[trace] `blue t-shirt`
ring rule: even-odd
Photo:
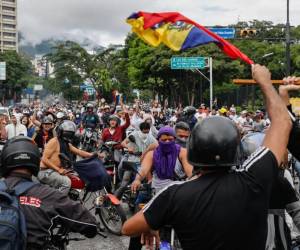
[[[35,127],[33,126],[29,128],[27,128],[27,136],[31,138],[32,138],[35,132]]]

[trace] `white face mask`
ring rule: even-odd
[[[143,141],[147,139],[148,135],[149,134],[142,133],[144,132],[139,131],[139,135],[140,137]]]

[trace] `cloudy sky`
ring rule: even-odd
[[[68,37],[66,38],[80,40],[88,38],[98,44],[105,46],[111,44],[123,43],[126,36],[130,29],[125,20],[131,13],[139,10],[151,12],[177,11],[203,25],[224,25],[235,23],[239,20],[244,21],[255,19],[264,20],[270,20],[276,23],[285,23],[286,13],[286,0],[258,0],[254,1],[248,0],[170,0],[18,0],[18,15],[19,29],[25,37],[26,41],[33,43],[37,43],[43,39]],[[290,17],[292,25],[300,25],[300,0],[290,0],[291,4],[291,8]]]

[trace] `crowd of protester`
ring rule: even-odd
[[[57,155],[62,149],[68,154],[75,154],[84,158],[94,156],[93,152],[86,152],[77,148],[81,145],[82,135],[87,128],[97,132],[97,146],[109,141],[114,141],[114,160],[118,167],[118,177],[121,184],[115,195],[121,199],[123,190],[129,183],[133,193],[136,193],[144,180],[150,182],[157,196],[123,226],[123,234],[131,236],[129,249],[141,249],[139,234],[153,232],[149,229],[158,229],[167,222],[172,224],[179,237],[184,249],[194,249],[198,242],[188,240],[189,236],[197,240],[196,232],[191,228],[186,228],[180,218],[184,218],[201,231],[212,228],[204,228],[211,213],[224,223],[216,234],[222,242],[210,240],[203,245],[205,249],[217,249],[216,244],[221,244],[220,249],[228,249],[228,245],[236,249],[240,241],[232,242],[234,235],[228,235],[228,239],[223,238],[227,231],[224,225],[228,223],[235,228],[230,231],[239,235],[249,246],[242,249],[250,249],[252,245],[261,249],[265,243],[267,249],[290,249],[283,246],[292,245],[292,238],[297,239],[300,222],[300,204],[298,198],[298,192],[291,174],[294,169],[300,174],[299,152],[296,140],[298,133],[295,127],[295,117],[292,112],[287,93],[300,87],[293,85],[295,78],[285,79],[286,84],[279,88],[279,96],[268,80],[270,76],[266,68],[257,66],[257,71],[254,75],[259,83],[266,98],[266,106],[254,111],[240,110],[233,105],[210,109],[204,104],[200,104],[198,108],[191,106],[172,108],[160,104],[157,99],[148,103],[139,100],[126,104],[121,101],[113,104],[93,102],[63,103],[24,105],[12,107],[9,115],[0,114],[0,125],[1,141],[9,140],[21,135],[32,138],[42,154],[41,169],[37,176],[40,181],[58,189],[63,184],[68,193],[70,183]],[[123,163],[129,160],[136,163],[138,174],[132,177],[124,175]],[[252,220],[258,215],[259,231],[250,237],[240,220],[246,220],[252,230],[256,230]],[[194,195],[200,203],[193,204],[190,210],[183,212],[182,208],[194,200],[184,200],[190,195]],[[287,146],[296,163],[290,169]],[[226,211],[232,215],[232,211],[242,218],[225,218]],[[158,238],[158,233],[149,233],[149,239]],[[221,200],[224,209],[221,214],[217,198]],[[232,200],[232,204],[224,204],[227,196]],[[218,219],[213,217],[213,227],[217,227]],[[205,223],[194,224],[192,217]],[[268,231],[265,225],[269,208]],[[251,206],[250,214],[246,214],[247,206]],[[214,197],[216,203],[210,203],[210,197]],[[210,210],[205,210],[205,204],[210,205]],[[197,184],[202,191],[197,194]],[[170,197],[178,199],[176,204]],[[200,208],[203,214],[194,209]],[[190,181],[176,183],[186,179]],[[267,243],[263,242],[267,234]],[[212,187],[207,191],[210,182]],[[277,231],[282,227],[284,232]],[[292,122],[294,123],[291,135]],[[75,132],[79,139],[77,142]],[[279,117],[277,111],[281,112]]]

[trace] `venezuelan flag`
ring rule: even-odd
[[[153,13],[141,12],[132,14],[126,21],[132,26],[132,31],[138,35],[143,40],[150,45],[156,47],[162,43],[163,43],[174,51],[181,51],[186,49],[195,47],[213,42],[217,44],[223,51],[228,56],[233,59],[240,59],[249,64],[253,64],[253,61],[250,59],[237,48],[224,39],[220,37],[211,31],[178,13],[176,12]]]

